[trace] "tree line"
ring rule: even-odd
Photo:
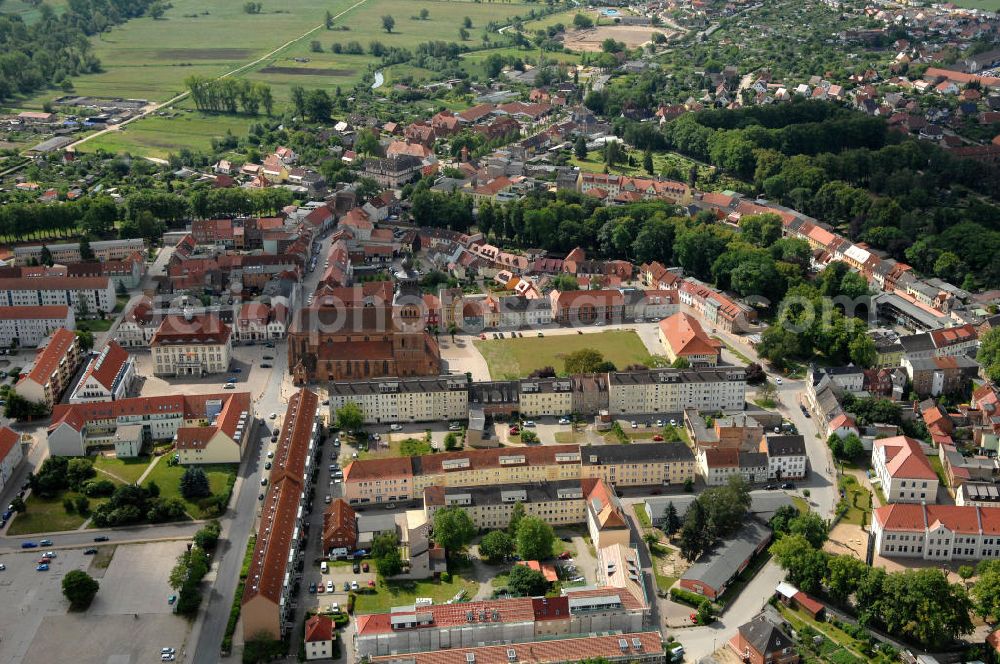
[[[197,75],[192,75],[185,79],[185,83],[198,110],[221,113],[235,114],[241,111],[249,115],[258,115],[262,108],[267,116],[271,116],[274,108],[274,100],[270,86],[263,83],[250,81],[246,79],[229,77],[223,78],[213,78]]]

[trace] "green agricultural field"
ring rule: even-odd
[[[368,0],[335,21],[335,26],[348,26],[348,30],[319,31],[291,45],[261,62],[247,78],[269,84],[279,102],[288,100],[290,88],[297,85],[307,88],[348,88],[357,82],[365,73],[378,67],[379,59],[367,54],[370,44],[376,40],[385,46],[413,49],[419,44],[431,41],[460,42],[459,30],[466,15],[473,21],[468,46],[479,45],[482,30],[489,21],[499,21],[528,12],[524,3],[484,4],[459,0]],[[407,75],[417,78],[430,78],[435,74],[404,65],[395,75],[387,77],[386,86]],[[331,48],[335,42],[343,46],[352,41],[358,42],[365,51],[365,55],[335,54]],[[386,32],[382,23],[382,16],[393,16],[395,25],[391,33]],[[428,9],[427,20],[419,20],[420,9]],[[312,51],[313,40],[319,41],[322,52]]]
[[[463,54],[461,55],[463,69],[471,74],[476,74],[480,76],[485,76],[484,61],[492,54],[499,54],[505,57],[511,57],[520,58],[526,62],[533,64],[537,63],[539,51],[535,50],[526,50],[513,47],[502,47]],[[546,61],[577,65],[581,59],[578,53],[565,53],[547,52],[542,55]]]
[[[1000,11],[1000,0],[956,0],[955,4],[961,7],[996,11]]]
[[[565,357],[569,354],[582,349],[588,348],[597,350],[618,367],[642,363],[650,356],[639,336],[632,330],[617,330],[579,335],[552,335],[544,337],[528,337],[513,339],[475,341],[475,346],[486,359],[492,379],[512,379],[528,376],[533,370],[552,365],[558,373],[563,370]]]
[[[28,2],[21,0],[8,0],[0,6],[0,14],[17,15],[27,24],[33,24],[41,15],[40,11],[41,5]],[[66,10],[66,0],[48,0],[44,3],[52,8],[57,15],[61,15]]]
[[[191,75],[218,76],[247,65],[291,41],[307,37],[310,30],[325,33],[321,25],[327,10],[337,15],[359,0],[294,0],[270,5],[265,1],[263,13],[254,15],[244,13],[242,2],[175,0],[162,19],[142,18],[134,19],[92,39],[95,54],[100,58],[104,72],[73,79],[77,94],[147,98],[152,101],[164,101],[185,90],[183,80]],[[42,102],[61,95],[58,91],[49,90],[25,102],[25,106],[40,106]]]
[[[154,115],[132,122],[122,130],[108,132],[77,146],[79,152],[94,152],[101,149],[114,153],[127,152],[136,155],[163,158],[186,147],[197,151],[210,149],[212,137],[223,137],[228,131],[237,136],[244,136],[254,119],[248,116],[203,113],[189,108],[189,102],[185,101],[182,105],[164,111],[164,116]]]

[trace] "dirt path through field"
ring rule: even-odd
[[[121,123],[96,132],[80,139],[69,145],[65,149],[73,148],[94,138],[109,132],[117,131],[122,127],[146,116],[154,112],[170,106],[188,97],[191,92],[185,91],[164,102],[151,104],[146,107],[137,115]],[[250,62],[217,76],[216,80],[238,75],[252,68],[275,55],[286,48],[308,37],[317,31],[325,27],[325,23],[321,23]],[[334,21],[369,1],[367,0],[360,0],[341,12],[333,16]]]

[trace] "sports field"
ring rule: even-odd
[[[529,336],[532,332],[526,332],[524,338],[477,341],[473,343],[487,362],[492,379],[511,379],[525,377],[536,369],[551,366],[559,373],[563,373],[565,356],[581,349],[593,349],[601,352],[606,360],[610,361],[620,368],[630,365],[643,363],[650,356],[639,336],[634,331],[616,330],[597,333],[551,335],[543,337]]]

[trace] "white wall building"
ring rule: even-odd
[[[872,469],[882,488],[883,494],[888,502],[936,503],[939,480],[918,440],[903,436],[874,440],[872,458]]]
[[[86,314],[111,313],[116,305],[116,294],[113,279],[106,277],[34,277],[4,278],[0,279],[0,306],[41,306],[58,305],[73,306],[77,315],[82,317]]]
[[[662,369],[632,372],[614,372],[609,375],[609,409],[612,414],[680,413],[687,408],[709,411],[740,411],[744,409],[746,388],[745,371],[742,367],[725,367],[727,368],[692,370]]]
[[[36,347],[56,330],[62,327],[75,331],[75,316],[72,308],[66,305],[51,305],[49,306],[14,306],[0,307],[0,346],[30,348]]]
[[[960,560],[974,561],[1000,558],[1000,508],[992,507],[904,504],[897,503],[883,506],[875,510],[872,521],[872,532],[875,538],[875,550],[878,555],[892,558],[899,557],[917,558],[937,562]]]
[[[127,396],[135,375],[135,359],[115,341],[109,340],[101,350],[91,360],[69,398],[69,403],[81,403],[118,400]]]
[[[468,383],[465,377],[442,376],[426,378],[396,378],[351,382],[337,382],[329,384],[329,393],[331,421],[336,415],[336,411],[348,402],[357,404],[364,414],[366,423],[387,423],[466,419],[468,415]]]
[[[8,427],[0,427],[0,491],[3,491],[6,487],[17,467],[23,459],[23,452],[20,440],[20,435]]]

